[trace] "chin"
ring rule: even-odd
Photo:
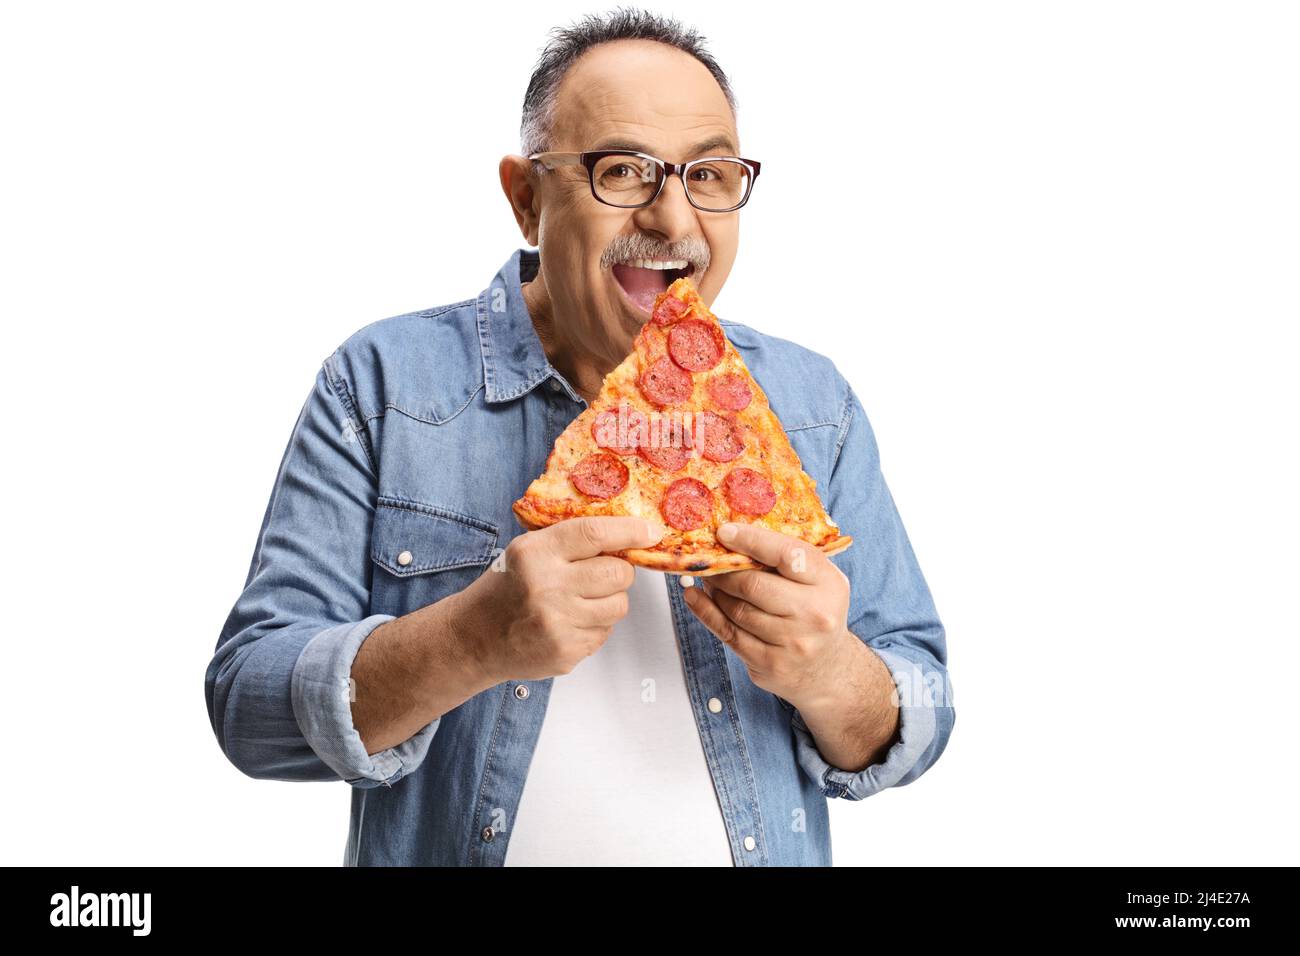
[[[650,318],[650,313],[641,309],[619,290],[614,307],[619,320],[619,324],[629,335],[634,337]]]

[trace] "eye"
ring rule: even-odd
[[[690,177],[699,182],[714,181],[720,178],[718,172],[711,167],[701,167],[692,168],[690,172]]]
[[[615,178],[626,178],[632,176],[640,176],[639,172],[633,168],[630,164],[624,163],[620,163],[611,167],[606,171],[605,175]]]

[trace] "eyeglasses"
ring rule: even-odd
[[[741,208],[747,201],[761,166],[760,162],[736,157],[707,157],[679,164],[669,163],[650,155],[628,150],[602,150],[581,152],[543,152],[532,154],[528,159],[540,161],[548,170],[565,165],[580,165],[586,168],[592,194],[599,202],[622,208],[638,208],[648,206],[657,199],[670,175],[676,174],[681,177],[688,200],[697,209],[712,212],[729,212]]]

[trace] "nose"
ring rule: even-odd
[[[697,231],[697,212],[688,200],[684,183],[678,174],[668,176],[656,200],[649,206],[634,210],[633,222],[644,232],[651,233],[666,242],[680,241]]]

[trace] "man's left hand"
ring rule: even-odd
[[[750,556],[773,570],[742,570],[699,579],[700,586],[683,589],[686,603],[699,620],[743,660],[755,685],[783,698],[799,709],[813,710],[834,697],[846,674],[849,655],[862,651],[858,639],[846,628],[851,586],[847,577],[820,549],[798,538],[753,525],[728,523],[718,529],[718,538],[727,548]]]

